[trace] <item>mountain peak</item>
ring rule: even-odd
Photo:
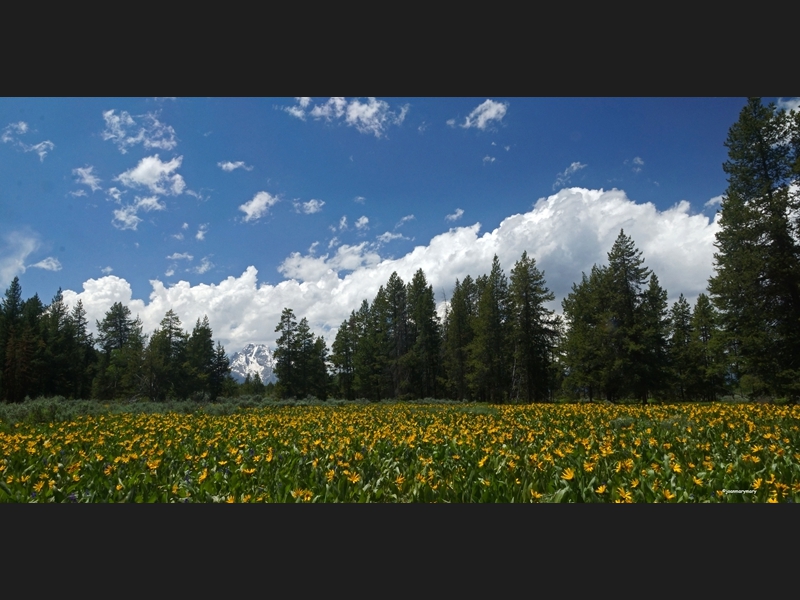
[[[240,383],[244,382],[248,373],[252,378],[257,373],[264,384],[277,381],[274,371],[274,357],[268,346],[264,344],[260,344],[248,343],[242,350],[231,355],[230,359],[231,375]]]

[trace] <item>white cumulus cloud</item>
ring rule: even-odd
[[[168,162],[161,161],[158,154],[143,158],[137,166],[119,175],[114,181],[119,181],[128,187],[145,187],[155,194],[168,195],[180,195],[185,188],[185,183],[181,175],[175,172],[181,165],[183,156],[174,158]]]
[[[254,168],[245,164],[244,161],[238,161],[234,162],[228,161],[223,162],[219,162],[217,163],[220,168],[227,172],[230,172],[238,168],[242,168],[245,170],[250,171]]]
[[[392,125],[402,125],[410,106],[406,104],[393,111],[388,102],[371,97],[362,102],[357,98],[349,101],[343,97],[332,97],[322,103],[312,104],[311,98],[305,97],[297,97],[295,106],[283,107],[284,112],[304,121],[308,115],[317,120],[323,119],[329,122],[344,119],[345,124],[356,128],[359,132],[374,135],[378,138],[385,136],[387,128]]]
[[[306,214],[313,214],[321,211],[323,205],[324,207],[325,202],[320,200],[312,199],[307,202],[301,203],[296,201],[293,203],[295,208],[296,212],[300,212]]]
[[[199,241],[201,241],[205,240],[205,236],[208,230],[209,224],[205,223],[207,224],[201,224],[198,229],[197,233],[195,235],[195,239]]]
[[[78,183],[89,186],[92,192],[102,189],[99,184],[101,180],[93,173],[94,167],[92,166],[86,166],[88,167],[75,168],[72,172],[78,178]]]
[[[166,257],[167,259],[172,260],[189,260],[189,261],[193,260],[193,256],[191,254],[187,253],[173,253],[173,254]]]
[[[112,220],[112,224],[119,229],[124,230],[128,229],[137,230],[138,224],[143,220],[137,216],[138,211],[142,210],[146,212],[164,210],[167,206],[159,200],[157,196],[151,196],[143,198],[136,197],[134,204],[124,205],[120,208],[113,211],[114,217]]]
[[[114,109],[102,112],[106,126],[101,135],[104,140],[116,144],[121,153],[126,154],[128,148],[137,144],[142,144],[145,149],[152,149],[173,150],[177,145],[174,128],[159,121],[157,113],[149,113],[136,116],[142,124],[138,124],[127,111],[122,111],[117,115]]]
[[[268,213],[269,208],[278,202],[278,197],[272,195],[265,191],[260,191],[249,201],[239,206],[239,210],[245,213],[244,221],[247,222],[257,220],[264,216]]]
[[[355,223],[355,225],[356,229],[360,230],[364,229],[368,227],[369,219],[365,216],[361,216]]]
[[[465,122],[460,126],[463,128],[470,128],[474,127],[479,129],[484,130],[493,122],[501,122],[507,111],[508,104],[487,99],[473,110],[465,119]],[[448,121],[449,126],[455,125],[454,119],[452,123]]]
[[[208,257],[203,257],[201,260],[201,264],[194,268],[193,271],[198,274],[203,274],[210,270],[215,265],[210,261]]]
[[[506,217],[495,230],[482,232],[480,223],[450,229],[398,258],[382,257],[377,244],[366,242],[353,246],[343,245],[322,256],[291,254],[278,269],[286,279],[274,285],[258,282],[256,269],[250,265],[239,277],[230,276],[218,283],[191,285],[184,280],[168,286],[154,279],[148,302],[133,298],[130,286],[125,280],[110,276],[84,282],[82,292],[64,291],[64,299],[69,303],[83,298],[90,324],[100,319],[115,301],[120,301],[142,317],[146,331],[153,331],[168,309],[174,309],[186,328],[207,313],[215,335],[231,353],[251,342],[274,343],[282,309],[290,306],[299,318],[306,317],[315,334],[324,335],[330,347],[340,323],[367,298],[371,303],[380,285],[384,285],[394,270],[406,283],[420,267],[436,292],[440,310],[443,306],[442,290],[449,298],[456,279],[488,273],[496,253],[507,276],[524,250],[535,259],[556,299],[550,306],[560,312],[560,303],[584,272],[589,273],[593,264],[607,264],[607,254],[622,228],[632,238],[645,257],[645,265],[654,270],[673,303],[682,292],[691,303],[704,291],[713,268],[714,238],[719,223],[700,214],[691,215],[689,202],[683,201],[661,212],[653,204],[633,202],[623,191],[570,188],[541,199],[527,212]]]
[[[464,210],[460,208],[456,208],[455,212],[451,214],[446,215],[445,219],[448,221],[455,221],[459,219],[463,216],[464,212]]]

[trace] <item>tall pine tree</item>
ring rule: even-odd
[[[800,213],[800,162],[799,149],[800,113],[777,110],[774,104],[764,106],[759,98],[751,98],[742,110],[738,120],[730,129],[725,145],[728,149],[728,159],[723,166],[729,183],[721,204],[720,227],[716,237],[715,274],[709,281],[709,291],[719,312],[728,353],[736,368],[733,374],[741,387],[754,394],[787,395],[800,399],[800,247],[798,232]]]

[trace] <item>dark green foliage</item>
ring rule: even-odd
[[[691,308],[682,293],[678,300],[673,305],[670,312],[670,322],[671,326],[669,350],[669,357],[672,393],[675,398],[681,401],[686,401],[692,396],[697,383],[700,366],[694,353],[695,348],[692,344],[693,333],[692,329]]]
[[[510,394],[510,337],[508,281],[500,266],[498,258],[495,254],[489,276],[478,280],[479,294],[476,317],[473,324],[474,337],[470,347],[470,383],[476,400],[494,403],[500,403],[508,401]]]
[[[513,357],[511,380],[513,398],[530,403],[551,400],[553,389],[553,349],[557,343],[559,322],[554,316],[554,311],[545,308],[546,303],[554,300],[555,296],[546,286],[544,275],[536,266],[536,260],[529,257],[525,250],[511,272],[509,290],[509,315]]]
[[[657,277],[644,266],[644,260],[631,239],[622,230],[608,255],[609,264],[605,267],[594,267],[589,278],[584,274],[580,285],[573,285],[573,291],[563,302],[564,315],[569,326],[563,348],[566,373],[565,385],[568,393],[588,396],[590,400],[600,394],[610,401],[631,397],[643,402],[662,393],[666,386],[668,319],[666,293],[660,286]]]
[[[432,286],[428,285],[423,270],[418,269],[407,288],[409,346],[405,362],[409,372],[410,392],[414,398],[436,397],[438,392],[438,381],[440,369],[441,326],[436,310],[435,298]]]
[[[278,381],[276,390],[280,398],[304,398],[312,396],[322,399],[327,397],[330,382],[327,369],[328,351],[324,340],[320,337],[315,339],[305,317],[298,323],[291,309],[285,308],[282,313],[281,320],[275,331],[280,333],[275,354],[275,371]]]
[[[765,107],[759,99],[750,99],[730,131],[726,143],[729,158],[723,166],[729,183],[721,205],[720,226],[716,241],[715,274],[708,283],[711,297],[720,314],[721,330],[731,368],[732,383],[742,385],[755,395],[768,394],[800,397],[800,336],[797,332],[800,321],[800,245],[798,241],[799,209],[798,132],[800,128],[800,114],[778,111],[773,104]]]
[[[469,368],[469,348],[474,337],[473,322],[477,312],[477,287],[471,276],[467,275],[462,282],[456,281],[452,296],[445,318],[443,343],[445,368],[447,373],[448,393],[450,397],[460,401],[468,400],[471,396],[468,380]]]
[[[332,346],[331,361],[333,365],[335,374],[335,388],[337,395],[351,401],[355,398],[355,356],[358,339],[356,325],[356,315],[354,310],[347,319],[340,326]]]

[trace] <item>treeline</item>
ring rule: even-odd
[[[281,332],[276,353],[277,394],[282,397],[333,396],[347,399],[366,398],[374,401],[431,397],[498,403],[547,402],[559,397],[593,400],[713,400],[730,391],[734,381],[718,313],[705,293],[700,295],[693,309],[682,295],[671,307],[656,275],[644,266],[644,259],[630,237],[621,230],[604,266],[595,266],[562,302],[563,319],[545,306],[554,298],[534,260],[525,251],[506,278],[496,255],[489,274],[457,280],[443,320],[437,316],[434,293],[421,268],[407,285],[395,271],[370,303],[366,300],[340,326],[329,355],[324,339],[310,335],[306,318],[297,323],[293,310],[286,308],[276,331]],[[328,376],[325,364],[334,367]]]
[[[36,294],[23,302],[19,280],[15,276],[0,305],[0,398],[6,402],[19,402],[26,398],[60,396],[76,399],[92,398],[101,400],[143,398],[159,401],[177,399],[213,400],[222,393],[236,395],[238,385],[230,376],[229,361],[221,344],[214,344],[208,319],[198,320],[191,334],[183,331],[179,318],[171,309],[151,335],[143,334],[141,319],[132,317],[129,309],[117,302],[107,312],[103,320],[96,323],[98,333],[96,337],[89,333],[86,313],[80,300],[71,311],[64,303],[60,289],[49,305],[45,306]]]
[[[751,98],[728,134],[729,160],[723,165],[729,184],[721,204],[714,268],[708,287],[692,308],[682,294],[671,307],[655,273],[647,268],[632,239],[621,230],[604,266],[595,265],[562,302],[563,322],[544,306],[553,299],[534,260],[523,253],[507,280],[495,256],[489,275],[457,281],[443,323],[436,316],[433,292],[420,269],[406,286],[395,272],[370,303],[366,301],[341,324],[329,357],[334,371],[329,390],[343,398],[365,397],[374,400],[436,396],[492,402],[540,402],[559,396],[584,399],[712,401],[727,393],[800,399],[800,110],[782,111]],[[323,343],[312,352],[307,343],[306,356],[321,374],[326,354]],[[279,368],[291,378],[291,355],[279,346]]]

